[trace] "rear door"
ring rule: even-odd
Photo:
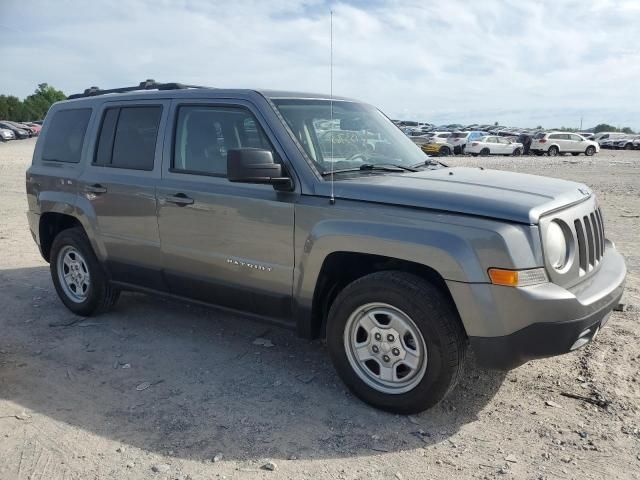
[[[571,142],[571,146],[572,152],[584,152],[586,149],[587,145],[587,141],[582,137],[576,134],[571,134],[570,136]]]
[[[487,138],[486,143],[488,144],[487,147],[489,148],[490,154],[498,154],[499,152],[499,148],[498,137],[493,136]]]
[[[232,183],[227,180],[227,150],[234,148],[258,148],[271,150],[276,160],[282,162],[283,152],[253,105],[247,101],[211,100],[174,101],[170,123],[174,129],[167,136],[161,182],[158,189],[159,209],[158,219],[166,280],[172,293],[280,320],[291,319],[294,258],[294,208],[298,193],[277,191],[270,185]]]
[[[156,184],[160,176],[162,149],[162,135],[170,104],[168,100],[148,101],[106,102],[99,113],[100,121],[93,145],[91,161],[82,174],[79,183],[79,191],[82,200],[91,205],[84,210],[93,212],[97,234],[101,237],[106,253],[107,265],[113,280],[161,290],[165,288],[161,273],[161,258],[156,205]]]

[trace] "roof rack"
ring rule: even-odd
[[[68,99],[82,98],[114,93],[123,93],[141,90],[171,90],[195,88],[209,88],[209,87],[190,85],[175,82],[167,83],[159,83],[152,79],[147,79],[139,84],[138,86],[126,87],[103,90],[95,86],[85,89],[83,93],[70,95]]]

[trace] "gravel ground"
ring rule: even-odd
[[[495,478],[640,479],[640,152],[604,152],[594,157],[450,158],[451,165],[474,165],[574,179],[588,184],[601,196],[608,235],[627,258],[629,273],[625,312],[615,312],[596,342],[573,354],[532,362],[508,373],[484,371],[475,366],[472,355],[462,382],[449,398],[427,413],[409,417],[381,413],[363,404],[349,394],[334,373],[323,344],[297,339],[293,333],[208,309],[138,294],[125,294],[112,313],[82,321],[63,308],[51,285],[48,268],[31,239],[25,217],[24,176],[35,142],[28,140],[0,145],[0,460],[0,479],[238,479],[271,478],[404,479]],[[600,406],[560,395],[565,391],[604,401]],[[257,337],[271,340],[273,347],[253,344]]]

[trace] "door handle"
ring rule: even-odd
[[[182,193],[177,193],[179,194],[165,196],[165,200],[168,202],[173,203],[179,206],[184,206],[189,205],[194,203],[194,199]]]
[[[92,185],[88,185],[84,187],[85,192],[90,193],[99,194],[106,193],[108,189],[99,184],[94,184]]]

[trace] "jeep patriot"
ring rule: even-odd
[[[431,408],[448,394],[461,376],[467,348],[471,346],[480,365],[509,370],[530,360],[574,351],[593,340],[622,295],[626,271],[624,260],[605,235],[603,215],[595,194],[585,185],[557,179],[478,168],[450,168],[427,156],[378,109],[354,100],[288,92],[220,89],[146,81],[135,87],[105,90],[94,87],[50,107],[26,177],[29,227],[44,259],[49,263],[53,284],[63,304],[77,315],[92,316],[113,307],[123,289],[149,292],[213,305],[293,328],[302,338],[325,338],[330,356],[340,377],[359,398],[378,408],[405,414]]]

